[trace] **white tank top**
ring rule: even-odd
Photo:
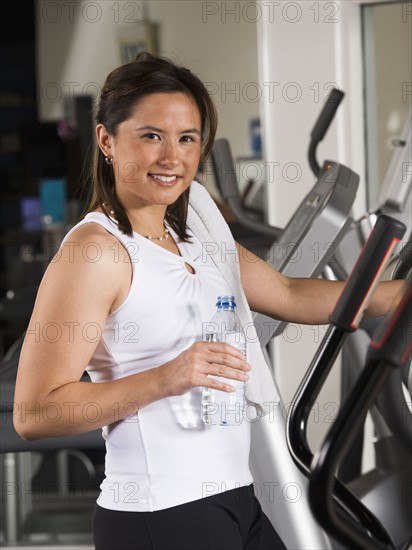
[[[249,468],[250,424],[245,418],[239,426],[205,426],[200,419],[201,388],[196,388],[182,396],[164,398],[144,407],[137,413],[103,428],[103,436],[106,441],[106,476],[102,484],[98,504],[109,509],[127,511],[154,511],[181,504],[252,483],[252,478]],[[162,365],[174,358],[193,343],[202,340],[202,325],[210,320],[215,312],[216,296],[230,293],[227,283],[197,238],[191,234],[191,243],[182,243],[169,226],[169,231],[177,243],[181,256],[171,253],[137,233],[130,237],[122,233],[114,222],[101,213],[90,213],[68,233],[64,241],[69,242],[71,232],[80,225],[90,222],[96,222],[105,228],[127,247],[131,260],[133,275],[130,290],[123,304],[108,317],[102,336],[87,370],[93,383],[117,379]],[[114,418],[120,405],[113,403]],[[189,272],[184,263],[191,265],[195,273]]]

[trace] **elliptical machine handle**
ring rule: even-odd
[[[215,172],[218,176],[217,178],[223,198],[227,201],[234,197],[240,197],[239,191],[230,145],[228,140],[224,138],[215,140],[213,148],[212,160]]]
[[[243,207],[237,181],[236,174],[230,147],[228,140],[224,138],[215,140],[212,152],[212,161],[217,183],[221,194],[234,215],[240,222],[245,227],[254,232],[265,235],[274,240],[278,240],[282,232],[280,228],[274,227],[262,222],[251,219],[245,215],[244,207]]]
[[[356,436],[360,426],[363,422],[367,412],[394,369],[404,365],[412,349],[412,344],[405,331],[412,325],[412,274],[406,281],[404,287],[395,299],[391,310],[384,319],[382,326],[378,328],[369,349],[366,365],[343,404],[335,421],[327,435],[323,444],[313,460],[309,482],[309,503],[316,519],[329,534],[349,547],[359,547],[366,550],[393,549],[393,544],[373,536],[361,517],[358,516],[359,523],[355,526],[339,513],[332,499],[336,469]],[[350,508],[354,514],[354,509]]]
[[[347,332],[351,332],[357,329],[376,287],[392,256],[395,248],[406,231],[405,225],[399,221],[386,215],[380,215],[349,277],[330,317],[331,323]]]
[[[344,96],[344,92],[341,91],[335,88],[333,88],[325,102],[325,105],[319,116],[315,125],[311,132],[311,136],[312,140],[318,142],[322,141],[327,131]]]
[[[326,133],[344,96],[343,92],[335,88],[333,88],[327,99],[323,108],[311,132],[311,141],[309,146],[308,157],[309,163],[314,174],[319,178],[320,170],[320,166],[316,157],[316,150],[320,141],[322,141]]]
[[[404,292],[394,300],[390,311],[376,330],[370,343],[367,360],[382,361],[395,368],[403,366],[408,361],[409,356],[412,352],[412,340],[410,331],[412,326],[412,309],[411,305],[412,297],[412,271],[406,280]]]
[[[372,233],[365,245],[351,273],[334,310],[330,317],[331,323],[293,399],[289,412],[287,427],[287,441],[291,455],[295,463],[305,475],[309,476],[313,455],[307,440],[307,424],[312,407],[334,363],[348,333],[356,330],[358,324],[353,321],[360,319],[396,245],[405,233],[405,226],[392,218],[382,215],[378,220]],[[337,506],[337,514],[345,516],[345,523],[351,523],[353,529],[357,532],[357,520],[353,518],[361,518],[362,525],[366,525],[378,548],[393,548],[392,541],[380,521],[337,479],[332,497]]]

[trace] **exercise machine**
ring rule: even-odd
[[[410,111],[401,134],[393,143],[394,151],[382,184],[377,206],[352,224],[340,243],[334,263],[326,268],[324,273],[326,277],[344,279],[352,268],[373,227],[379,214],[386,214],[404,223],[406,227],[405,235],[410,237],[407,241],[399,243],[395,259],[404,257],[406,262],[400,261],[398,272],[391,274],[393,278],[403,278],[411,265],[412,205],[412,130],[410,122],[412,115]],[[366,321],[361,326],[364,330],[354,332],[348,338],[342,351],[342,399],[344,399],[364,364],[371,336],[376,326],[376,322]],[[400,469],[407,458],[401,450],[397,453],[391,450],[397,446],[396,437],[392,436],[388,423],[390,419],[390,407],[385,408],[385,419],[377,407],[372,407],[370,413],[375,434],[374,450],[376,463],[386,463],[386,469],[396,470],[397,464]],[[339,476],[344,482],[359,481],[364,448],[364,437],[363,430],[358,430],[356,441],[339,465]],[[392,398],[399,397],[391,403],[401,402],[401,385],[392,382]],[[401,377],[405,370],[400,369],[397,376]],[[358,491],[364,491],[359,486]]]
[[[406,539],[397,540],[392,538],[377,541],[371,534],[360,517],[355,515],[359,526],[355,532],[344,518],[340,518],[331,504],[331,489],[336,468],[345,453],[345,449],[350,445],[359,427],[359,420],[363,418],[371,404],[378,395],[380,390],[393,374],[407,365],[412,349],[412,342],[405,337],[405,326],[412,326],[412,276],[409,276],[402,291],[394,302],[392,309],[376,332],[371,342],[365,368],[347,399],[333,427],[328,434],[312,465],[309,481],[309,498],[314,515],[325,529],[336,538],[351,547],[358,546],[367,550],[384,549],[397,549],[408,550],[412,548],[411,520],[412,510],[409,490],[412,484],[411,475],[403,488],[402,503],[402,510],[409,520],[409,534]],[[409,437],[409,452],[411,452],[411,442]],[[384,506],[389,507],[391,503],[386,502]]]
[[[410,203],[411,193],[412,163],[408,161],[408,152],[411,148],[410,127],[406,126],[399,142],[381,192],[381,206],[357,222],[351,219],[349,215],[354,196],[350,200],[350,192],[356,176],[347,171],[349,185],[345,188],[339,178],[334,182],[325,175],[325,167],[337,164],[328,161],[320,168],[316,155],[317,144],[322,140],[343,96],[342,92],[333,90],[312,132],[309,150],[309,162],[318,180],[283,231],[249,219],[241,201],[236,182],[228,144],[221,140],[216,143],[214,154],[215,171],[223,196],[237,219],[252,231],[273,237],[275,241],[269,251],[267,260],[283,274],[298,277],[311,277],[333,270],[333,278],[346,278],[371,231],[379,214],[386,213],[412,224]],[[321,535],[311,528],[311,520],[304,507],[297,511],[296,499],[305,500],[305,490],[299,491],[300,484],[285,458],[279,459],[284,453],[282,426],[282,403],[274,404],[269,416],[252,426],[252,449],[260,449],[252,453],[251,466],[260,493],[263,508],[290,547],[297,548],[325,548],[332,542],[323,540]],[[392,476],[392,489],[401,490],[405,459],[403,451],[398,449],[398,444],[394,438],[389,438],[386,421],[375,412],[374,421],[382,435],[377,444],[378,465],[385,464],[386,468],[380,470],[380,479],[371,475],[359,477],[361,455],[347,461],[350,479],[357,483],[357,491],[367,499],[373,486],[376,497],[378,481],[384,492],[385,477]],[[269,340],[283,330],[285,324],[255,314],[258,333],[264,350]],[[353,361],[359,366],[363,361],[363,350],[351,347],[349,352],[345,348],[347,360],[344,366],[344,394],[357,374],[353,367]],[[317,250],[324,250],[325,254],[313,266],[313,243],[321,243]],[[298,523],[302,527],[302,538],[290,534]],[[392,397],[402,391],[399,384],[393,383]],[[303,253],[298,262],[293,262],[296,253],[301,245]],[[287,489],[296,489],[296,498],[288,498]],[[335,228],[326,227],[325,220],[338,222]],[[283,490],[282,498],[276,499],[275,487]],[[387,521],[391,523],[399,522],[395,513]],[[341,192],[338,203],[343,209],[339,212],[334,201]],[[267,486],[266,495],[262,490],[262,484]],[[354,334],[364,337],[361,330]],[[322,234],[317,233],[320,227]]]
[[[321,168],[317,170],[317,181],[298,206],[285,228],[281,229],[249,218],[241,200],[229,143],[226,139],[220,139],[215,142],[212,155],[214,170],[221,194],[238,221],[248,229],[274,239],[265,259],[282,274],[292,277],[316,277],[321,275],[326,265],[334,261],[338,245],[353,223],[350,213],[359,185],[359,176],[349,168],[334,161],[326,160]],[[343,92],[333,89],[326,102],[313,129],[310,147],[311,157],[315,158],[317,145],[323,139],[344,96]],[[262,347],[266,346],[273,337],[279,335],[284,329],[286,324],[260,314],[254,314],[254,321]],[[314,255],[314,249],[320,253]]]
[[[216,176],[222,195],[239,221],[252,231],[274,239],[265,259],[280,272],[291,277],[316,277],[321,274],[326,264],[333,260],[336,247],[353,222],[350,213],[358,188],[359,176],[344,165],[329,160],[325,161],[314,186],[305,197],[284,229],[274,228],[247,218],[242,206],[228,140],[216,140],[212,156]],[[281,400],[269,405],[270,413],[252,424],[252,450],[250,463],[256,489],[263,509],[274,525],[287,546],[296,549],[326,549],[331,547],[331,543],[314,521],[308,505],[306,489],[306,479],[294,464],[289,455],[285,435],[286,425],[284,413],[284,405]],[[323,138],[343,97],[343,92],[334,90],[326,102],[312,133],[312,151],[316,151],[317,145]],[[266,346],[271,339],[282,332],[286,324],[260,314],[254,314],[254,320],[262,348],[266,353]],[[318,256],[313,253],[314,247],[321,252]]]
[[[307,421],[310,410],[321,388],[348,333],[356,330],[376,282],[387,264],[396,241],[400,240],[406,228],[398,221],[385,216],[380,216],[347,282],[340,298],[330,317],[331,325],[296,394],[288,418],[288,445],[293,459],[302,472],[309,477],[309,496],[311,508],[317,520],[331,536],[346,548],[377,549],[393,550],[410,548],[412,525],[412,502],[401,493],[412,483],[412,474],[409,454],[409,465],[404,468],[401,481],[386,475],[382,487],[377,483],[370,485],[370,493],[377,493],[365,503],[356,497],[335,475],[338,466],[364,421],[368,410],[395,369],[407,364],[412,350],[410,337],[405,334],[412,322],[412,280],[410,275],[398,297],[394,301],[393,308],[375,333],[369,349],[368,359],[365,367],[343,403],[341,409],[320,450],[314,456],[308,445],[306,433]],[[397,407],[398,416],[395,420],[397,432],[408,453],[411,453],[412,432],[411,413]],[[381,521],[382,514],[375,515],[369,507],[377,503],[379,510],[386,509],[385,522]],[[401,489],[393,500],[393,491],[388,493],[388,485],[395,483]],[[405,421],[405,412],[409,421],[406,427],[398,429]]]
[[[14,402],[14,390],[20,350],[25,337],[24,333],[8,350],[0,362],[0,414],[1,422],[0,445],[0,466],[2,477],[2,500],[4,515],[3,531],[4,535],[2,542],[8,545],[24,542],[30,544],[35,540],[47,543],[92,543],[90,527],[95,501],[99,492],[100,476],[88,453],[92,452],[104,455],[104,442],[99,429],[87,433],[28,441],[23,440],[16,432],[13,425],[13,415],[18,414],[32,414],[36,411],[20,409]],[[7,320],[9,311],[13,307],[13,300],[9,299],[10,304],[3,303],[1,312]],[[53,409],[49,411],[51,416],[57,412]],[[84,381],[88,381],[88,376],[84,375]]]

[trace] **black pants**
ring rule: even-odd
[[[152,512],[134,512],[112,511],[96,505],[93,517],[93,533],[96,550],[268,550],[287,550],[267,517],[263,512],[259,502],[253,494],[253,485],[236,489],[163,510]]]

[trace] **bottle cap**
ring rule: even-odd
[[[235,308],[236,306],[235,298],[234,296],[226,295],[221,295],[223,296],[218,296],[216,304],[217,307],[222,308]]]

